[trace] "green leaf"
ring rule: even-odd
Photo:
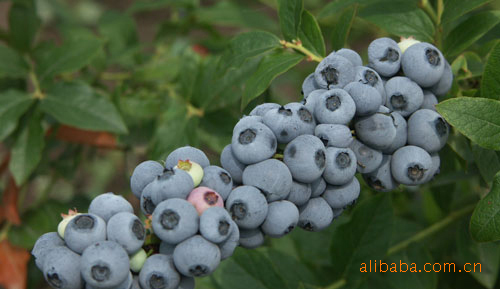
[[[15,4],[11,6],[9,13],[9,41],[10,45],[14,47],[18,50],[25,52],[30,50],[34,39],[41,23],[37,15],[34,3],[31,5],[15,3]]]
[[[299,63],[304,58],[303,54],[291,53],[284,51],[276,51],[278,52],[268,55],[263,58],[258,67],[256,72],[250,77],[246,83],[241,104],[241,109],[245,108],[248,103],[266,90],[269,86],[273,79],[287,71]]]
[[[413,6],[412,2],[405,1],[403,2],[397,2],[385,5],[378,3],[368,6],[361,11],[359,16],[375,24],[390,33],[399,36],[408,37],[413,36],[418,40],[432,42],[435,30],[433,22],[425,12]]]
[[[0,44],[0,62],[3,65],[0,65],[0,77],[12,77],[10,78],[24,77],[28,74],[29,68],[27,63],[22,56],[15,51],[8,47]]]
[[[46,96],[41,102],[41,109],[52,116],[60,122],[64,124],[88,130],[97,131],[106,131],[123,134],[128,132],[126,127],[121,117],[114,104],[105,97],[96,93],[90,86],[82,83],[58,83],[47,91]]]
[[[484,198],[480,200],[472,215],[470,223],[470,229],[472,237],[479,242],[488,242],[500,240],[500,171],[494,178],[491,190]]]
[[[53,48],[42,55],[41,59],[37,59],[38,63],[37,72],[40,81],[44,81],[45,79],[57,74],[73,72],[78,70],[86,66],[91,61],[92,57],[96,55],[102,47],[102,41],[95,37],[82,37],[80,38],[76,38],[66,42],[61,46]]]
[[[488,183],[492,181],[495,175],[500,169],[500,162],[497,155],[495,151],[491,150],[484,149],[475,144],[471,146],[475,162],[484,180]]]
[[[337,24],[334,26],[332,34],[332,46],[333,50],[338,50],[346,46],[348,36],[357,13],[358,7],[357,3],[347,8],[343,11],[338,19]]]
[[[495,150],[500,150],[500,114],[497,113],[500,111],[500,101],[482,98],[460,97],[450,99],[440,103],[436,107],[437,111],[455,128],[464,135],[476,143],[485,148]]]
[[[19,118],[25,113],[34,101],[34,99],[24,92],[19,91],[15,90],[10,90],[0,94],[0,123],[3,125],[0,125],[0,142],[2,141],[14,131],[17,126]]]
[[[484,70],[483,77],[481,83],[481,95],[483,98],[500,99],[500,43],[498,43],[491,52],[489,56]]]
[[[134,19],[130,16],[125,14],[121,14],[117,12],[106,12],[99,21],[99,34],[107,39],[106,43],[109,60],[111,62],[117,62],[117,60],[121,60],[127,64],[131,65],[135,64],[133,59],[134,53],[138,48],[139,44],[138,43],[137,28]]]
[[[461,0],[444,0],[444,6],[445,8],[442,15],[441,20],[442,24],[450,23],[465,14],[493,0],[469,0],[465,1]]]
[[[287,284],[284,277],[281,276],[274,265],[265,254],[260,251],[262,250],[249,250],[241,248],[237,248],[231,258],[221,263],[219,268],[215,271],[213,275],[215,279],[220,285],[222,289],[245,289],[249,288],[256,289],[272,289],[281,288],[285,289],[290,288]]]
[[[17,137],[11,152],[11,160],[9,163],[9,169],[12,173],[15,180],[18,186],[21,186],[28,178],[38,165],[42,157],[42,153],[44,148],[44,131],[41,125],[41,113],[35,112],[28,120],[25,126]]]
[[[476,14],[461,23],[451,31],[445,39],[444,46],[444,51],[447,56],[454,56],[460,54],[460,53],[478,40],[491,29],[500,23],[500,11],[488,11]]]
[[[368,274],[360,272],[360,267],[372,260],[381,260],[386,254],[391,240],[392,226],[394,216],[391,204],[391,198],[390,194],[379,194],[360,203],[354,210],[350,222],[338,226],[335,232],[330,249],[332,264],[335,272],[342,272],[342,277],[352,284],[360,282]]]
[[[279,19],[282,33],[286,41],[291,41],[297,38],[300,28],[301,18],[303,11],[303,0],[278,0],[279,5],[278,9]]]
[[[318,14],[317,17],[320,20],[334,16],[339,12],[351,5],[357,4],[362,5],[367,4],[371,4],[375,2],[380,2],[384,0],[338,0],[336,1],[329,1],[329,3],[324,6]]]
[[[426,248],[416,244],[408,247],[406,250],[391,256],[385,262],[389,267],[386,275],[386,279],[392,286],[392,288],[419,289],[432,289],[437,288],[438,282],[438,274],[432,271],[431,266],[423,266],[428,263],[433,265],[434,263],[432,256]],[[405,269],[404,264],[400,266],[401,263],[406,263],[408,266],[408,272],[399,272],[400,268]],[[396,268],[397,272],[391,272],[389,268]],[[416,268],[417,272],[411,272],[412,267]],[[386,270],[383,264],[382,269]],[[432,272],[424,272],[424,270],[430,271]]]
[[[288,285],[288,288],[298,288],[301,283],[313,284],[315,283],[315,279],[310,270],[303,263],[292,256],[284,253],[280,251],[273,249],[265,249],[263,251],[272,263],[274,267],[277,271],[280,276],[282,276],[285,281]]]
[[[458,260],[461,264],[466,265],[464,269],[471,270],[470,274],[480,283],[487,288],[493,289],[497,280],[500,266],[500,247],[498,244],[488,243],[477,243],[472,240],[467,229],[464,226],[456,231],[457,233],[456,239]],[[473,270],[474,265],[480,264],[477,269],[481,268],[481,270]]]
[[[224,68],[241,66],[246,60],[262,54],[276,48],[280,48],[280,39],[272,33],[261,31],[253,31],[240,34],[234,37],[230,42],[222,57],[221,64]]]
[[[300,26],[298,37],[302,41],[303,46],[320,56],[325,56],[325,45],[322,33],[320,28],[315,18],[311,13],[306,10],[303,10]]]

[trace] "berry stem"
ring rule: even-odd
[[[436,25],[438,25],[438,17],[435,12],[433,7],[431,5],[428,0],[421,0],[418,5],[419,5],[419,7],[425,11],[434,23]]]
[[[308,57],[308,61],[313,61],[320,62],[324,58],[322,57],[317,55],[303,46],[301,42],[295,40],[291,42],[286,41],[281,39],[280,44],[284,46],[283,47],[287,48],[291,48],[298,51],[302,53]]]
[[[284,155],[282,154],[276,153],[273,157],[274,159],[278,159],[282,160],[284,157]]]
[[[38,78],[36,75],[34,65],[32,60],[31,62],[31,58],[27,57],[26,58],[27,61],[30,65],[29,78],[32,85],[34,91],[32,92],[33,98],[42,100],[45,96],[42,91],[41,88]]]

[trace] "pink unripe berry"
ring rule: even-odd
[[[209,188],[203,186],[194,189],[188,196],[187,200],[195,207],[199,215],[200,215],[207,209],[211,207],[224,207],[223,199],[217,192]]]

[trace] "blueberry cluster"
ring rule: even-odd
[[[265,103],[256,107],[235,125],[231,143],[223,149],[220,160],[222,167],[211,165],[206,155],[200,150],[189,146],[178,148],[169,154],[164,164],[154,161],[144,161],[136,167],[131,177],[131,190],[140,201],[141,212],[151,221],[147,227],[133,213],[132,206],[124,199],[111,193],[100,195],[93,200],[87,214],[72,214],[63,219],[56,233],[47,233],[38,240],[32,252],[47,281],[54,289],[92,288],[107,289],[194,289],[194,278],[212,274],[222,260],[231,256],[237,246],[252,249],[263,245],[266,235],[275,238],[283,237],[297,227],[310,231],[322,231],[349,206],[355,203],[360,193],[360,184],[355,175],[359,171],[369,186],[378,191],[391,191],[399,185],[419,185],[430,181],[439,171],[440,160],[438,152],[446,143],[450,127],[435,110],[436,96],[444,95],[450,89],[453,77],[450,67],[439,50],[431,44],[412,41],[395,42],[387,37],[373,40],[368,49],[369,64],[363,67],[361,58],[354,50],[344,49],[333,52],[321,61],[314,72],[306,78],[302,86],[303,102],[285,104]]]

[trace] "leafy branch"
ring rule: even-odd
[[[322,62],[320,61],[324,58],[322,57],[317,55],[302,45],[302,42],[299,40],[292,40],[292,42],[281,40],[280,43],[285,48],[290,48],[300,52],[305,55],[307,56],[307,60],[309,61]]]

